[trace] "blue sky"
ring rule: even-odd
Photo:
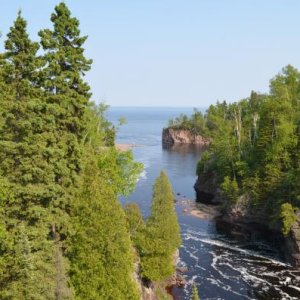
[[[74,0],[65,1],[74,15],[80,20],[82,33],[90,35],[86,45],[86,55],[94,60],[92,69],[86,77],[92,88],[94,101],[104,101],[113,106],[183,106],[204,107],[218,100],[234,101],[248,96],[251,90],[267,92],[270,79],[280,71],[283,66],[291,64],[300,69],[300,1],[296,0],[149,0]],[[51,26],[49,18],[57,1],[47,0],[10,0],[1,2],[0,26],[2,47],[4,38],[16,15],[18,9],[22,9],[23,15],[28,21],[28,29],[33,39],[37,39],[37,30]]]

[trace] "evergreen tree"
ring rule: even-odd
[[[2,290],[3,297],[13,297],[23,290],[19,287],[24,285],[26,278],[27,290],[31,292],[23,294],[23,299],[54,299],[54,285],[53,280],[54,272],[53,255],[54,243],[49,236],[50,222],[48,207],[55,191],[52,184],[52,167],[46,159],[48,151],[47,144],[46,121],[43,117],[45,108],[41,90],[38,85],[38,71],[41,66],[40,61],[36,56],[39,46],[30,40],[26,31],[26,22],[19,13],[7,36],[5,44],[5,52],[1,57],[1,67],[2,79],[6,88],[1,93],[1,115],[2,123],[0,129],[0,166],[1,174],[6,181],[6,185],[10,196],[1,198],[6,229],[13,238],[11,246],[8,250],[6,274],[0,280],[5,280],[5,286]],[[22,263],[25,253],[30,258],[31,264]],[[18,265],[19,261],[25,271],[21,275]],[[33,279],[28,281],[29,274],[34,274]],[[18,234],[22,227],[22,235]]]
[[[134,187],[141,169],[141,164],[134,162],[131,152],[121,153],[114,148],[114,129],[104,117],[105,106],[94,107],[89,101],[90,94],[88,85],[83,81],[82,76],[90,67],[91,61],[84,58],[82,46],[87,37],[80,37],[79,24],[78,20],[72,17],[66,5],[62,3],[57,5],[51,19],[54,25],[54,30],[44,30],[40,32],[42,46],[46,53],[42,58],[37,57],[38,45],[30,40],[26,31],[26,22],[19,13],[5,43],[5,51],[0,57],[0,230],[0,299],[7,299],[94,299],[138,299],[138,293],[132,276],[133,270],[133,254],[124,212],[117,199],[118,195],[130,193]]]
[[[171,185],[166,174],[162,171],[156,180],[153,189],[153,196],[151,214],[146,225],[145,239],[142,251],[141,252],[141,262],[142,276],[147,279],[153,281],[163,280],[170,276],[174,271],[174,260],[173,256],[176,249],[180,246],[181,242],[179,230],[179,226],[174,208],[174,197]]]
[[[196,284],[194,283],[192,287],[192,291],[191,300],[200,300],[198,293],[198,290]]]
[[[71,212],[72,200],[77,186],[81,168],[82,146],[86,126],[85,121],[85,114],[90,96],[90,89],[87,83],[83,79],[84,73],[90,69],[91,61],[85,58],[83,45],[87,38],[86,36],[80,36],[79,22],[76,18],[72,17],[70,11],[63,1],[55,7],[55,11],[51,16],[51,20],[53,24],[53,30],[47,29],[40,31],[41,43],[45,53],[43,58],[45,66],[42,70],[41,79],[47,105],[47,112],[49,116],[48,124],[49,144],[53,147],[51,160],[54,165],[54,175],[55,183],[61,187],[61,193],[56,193],[56,198],[53,204],[53,210],[55,214],[56,231],[65,235],[68,227],[68,217],[67,213]]]
[[[146,226],[141,213],[139,206],[135,203],[130,203],[125,206],[125,211],[128,227],[132,241],[134,246],[140,254],[143,250],[143,244],[145,241],[146,236],[145,235],[146,231],[145,233]]]
[[[212,142],[209,151],[209,160],[204,158],[198,165],[198,175],[212,169],[217,175],[217,181],[226,197],[224,208],[230,210],[242,193],[248,195],[248,206],[253,215],[258,214],[266,217],[270,226],[282,231],[285,236],[297,219],[295,213],[300,207],[299,173],[300,121],[299,105],[300,87],[300,72],[291,66],[287,66],[276,76],[271,81],[269,94],[262,95],[252,92],[249,98],[227,105],[218,103],[210,107],[207,112],[207,133]]]
[[[94,116],[87,121],[87,129],[84,147],[83,172],[80,182],[80,187],[74,201],[72,219],[74,230],[69,240],[68,253],[71,264],[71,278],[75,291],[75,298],[80,299],[138,299],[138,292],[132,276],[134,270],[133,261],[133,252],[124,212],[120,204],[117,200],[117,196],[125,191],[130,192],[135,188],[129,178],[136,178],[140,172],[140,164],[133,162],[132,155],[125,160],[118,157],[127,154],[117,152],[114,147],[106,147],[106,131],[111,125],[104,117],[105,106],[90,106],[87,115]],[[129,180],[125,180],[124,174],[128,174]]]
[[[76,201],[76,208],[74,212],[74,220],[75,228],[74,236],[70,239],[69,255],[71,262],[71,278],[76,294],[76,299],[138,299],[138,292],[132,276],[133,272],[133,254],[129,234],[126,227],[126,221],[123,209],[117,200],[114,189],[111,185],[107,184],[105,179],[102,175],[105,169],[99,168],[98,160],[98,156],[85,151],[86,157],[86,165],[84,171],[82,186]],[[116,168],[116,164],[110,166]]]
[[[40,74],[40,83],[43,87],[45,101],[46,105],[48,141],[50,148],[49,159],[53,167],[53,178],[55,185],[55,194],[51,203],[51,220],[52,235],[55,241],[56,293],[60,292],[64,295],[72,295],[67,290],[68,285],[66,275],[68,263],[64,257],[64,240],[69,237],[75,225],[69,215],[76,209],[75,197],[78,191],[82,164],[84,134],[86,130],[86,118],[85,114],[88,110],[90,94],[88,85],[83,79],[84,73],[90,69],[91,61],[85,58],[83,45],[87,37],[80,36],[79,21],[72,16],[66,4],[62,2],[56,6],[51,18],[53,29],[46,29],[39,32],[41,39],[41,44],[45,52],[43,59],[44,65]],[[64,278],[64,287],[60,282]]]

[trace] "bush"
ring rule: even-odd
[[[207,151],[206,151],[202,153],[201,158],[198,162],[197,165],[196,173],[197,175],[198,176],[204,173],[204,172],[207,167],[208,162],[210,159],[210,153]]]
[[[231,180],[227,175],[224,179],[223,183],[221,184],[221,188],[222,192],[232,205],[233,204],[236,202],[239,192],[239,190],[237,182],[235,179]]]
[[[282,224],[282,229],[281,229],[284,236],[286,236],[289,234],[290,230],[293,225],[297,220],[297,217],[295,213],[295,208],[289,203],[285,203],[281,205],[280,212],[280,217]]]

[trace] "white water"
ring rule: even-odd
[[[197,284],[201,300],[206,299],[300,299],[300,270],[295,270],[281,258],[276,241],[270,244],[263,239],[250,237],[248,241],[243,241],[226,235],[217,225],[214,221],[202,220],[195,217],[186,215],[179,200],[176,209],[181,228],[182,238],[179,265],[189,268],[187,272],[183,274],[189,282],[185,289],[174,289],[177,299],[190,299],[191,288],[192,282]],[[196,179],[195,172],[196,164],[201,154],[193,149],[164,150],[161,146],[161,128],[166,125],[169,118],[177,116],[182,112],[192,113],[192,109],[144,109],[116,108],[111,110],[109,118],[116,123],[120,116],[126,117],[128,124],[122,128],[117,137],[120,143],[137,144],[143,146],[132,149],[136,159],[144,164],[144,170],[139,179],[135,192],[127,198],[121,200],[124,203],[132,201],[138,202],[145,217],[149,214],[151,204],[152,186],[161,169],[166,170],[173,185],[174,191],[189,199],[194,199],[195,195],[193,188]]]

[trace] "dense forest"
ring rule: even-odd
[[[140,299],[140,291],[133,275],[136,261],[140,261],[141,269],[140,277],[148,281],[163,280],[175,270],[170,258],[180,244],[179,229],[174,209],[172,188],[165,173],[161,173],[154,186],[152,213],[145,224],[137,206],[133,204],[126,207],[126,214],[118,200],[119,195],[128,195],[134,188],[142,168],[141,164],[133,160],[132,152],[118,152],[114,146],[115,127],[105,119],[106,105],[94,105],[91,99],[90,87],[83,77],[93,62],[84,56],[84,44],[87,37],[80,34],[79,21],[73,17],[65,3],[59,3],[51,16],[52,28],[40,30],[40,42],[31,41],[27,32],[27,24],[20,12],[5,39],[4,52],[0,54],[0,298],[9,300],[61,299]]]
[[[269,225],[273,228],[281,230],[286,236],[296,219],[295,213],[300,206],[300,103],[300,74],[298,70],[289,65],[270,81],[270,91],[267,95],[254,92],[247,98],[234,103],[220,102],[209,107],[205,115],[196,111],[190,118],[183,115],[176,119],[170,121],[169,125],[181,129],[187,129],[192,127],[197,134],[201,134],[209,138],[211,142],[209,150],[204,153],[197,167],[197,173],[200,177],[209,172],[214,172],[222,191],[225,210],[235,204],[242,195],[248,200],[248,209],[262,218],[267,220]]]
[[[174,118],[169,120],[168,124],[168,128],[171,128],[177,130],[187,130],[197,135],[203,135],[206,130],[206,124],[204,116],[200,110],[194,109],[194,112],[190,117],[185,114],[180,114],[180,116]]]

